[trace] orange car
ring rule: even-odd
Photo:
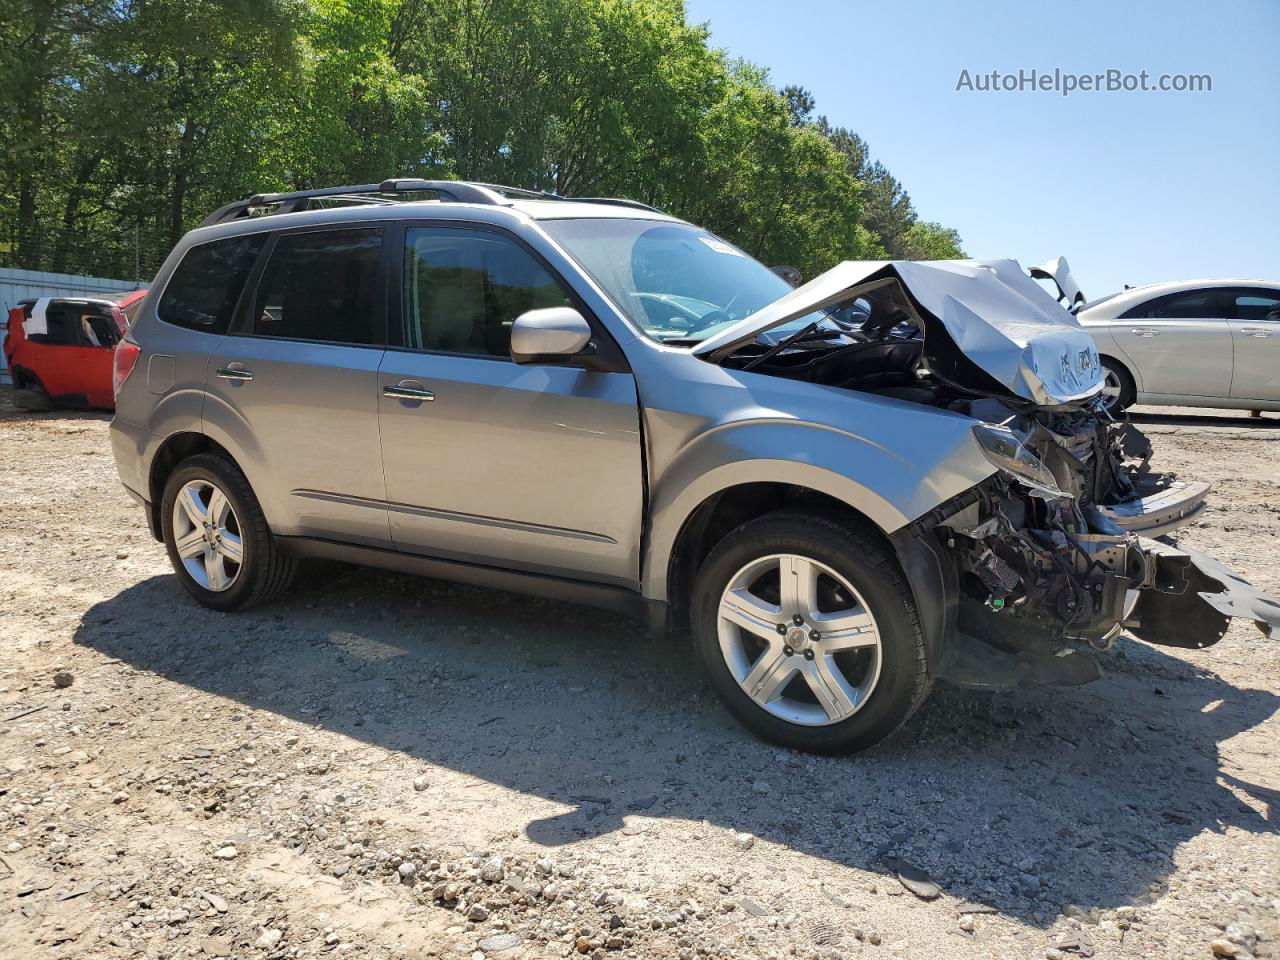
[[[20,408],[39,411],[58,406],[109,409],[114,407],[112,361],[114,348],[127,328],[129,315],[141,304],[146,290],[130,293],[117,302],[103,299],[51,298],[23,301],[10,311],[8,329],[2,345],[14,386],[14,404]]]

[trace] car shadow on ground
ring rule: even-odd
[[[305,566],[298,587],[281,603],[240,615],[216,614],[193,604],[170,575],[149,578],[85,612],[75,642],[163,678],[571,807],[564,815],[516,824],[537,844],[558,847],[618,830],[628,815],[704,820],[840,864],[888,874],[900,859],[926,871],[952,896],[983,903],[1028,923],[1049,924],[1065,904],[1103,908],[1146,902],[1162,892],[1179,846],[1205,830],[1275,831],[1276,792],[1223,774],[1218,745],[1272,717],[1279,698],[1268,691],[1238,688],[1154,648],[1123,640],[1107,677],[1090,687],[993,693],[938,690],[913,721],[874,751],[848,759],[811,757],[757,743],[732,721],[701,683],[685,640],[653,637],[631,621],[582,607],[332,564]]]

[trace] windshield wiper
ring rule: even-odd
[[[824,315],[778,343],[744,365],[742,369],[749,370],[768,360],[791,345],[813,339],[817,339],[812,335],[818,332],[819,324],[827,317]],[[824,331],[821,339],[826,339],[832,334],[840,333],[836,331]]]

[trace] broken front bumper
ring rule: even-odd
[[[1212,485],[1207,482],[1175,482],[1162,490],[1115,505],[1097,507],[1099,512],[1122,530],[1156,538],[1185,524],[1202,512]]]
[[[1280,602],[1263,593],[1213,558],[1188,547],[1171,545],[1139,537],[1137,543],[1145,562],[1145,580],[1131,615],[1121,625],[1141,639],[1156,644],[1195,649],[1211,646],[1221,640],[1232,617],[1251,620],[1267,637],[1280,627]]]

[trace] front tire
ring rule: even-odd
[[[174,570],[186,591],[203,605],[221,611],[240,610],[271,599],[287,588],[296,571],[296,561],[277,546],[258,502],[246,478],[237,467],[222,456],[202,453],[181,463],[167,479],[161,505],[162,535]]]
[[[924,640],[911,591],[894,556],[873,530],[800,511],[782,510],[741,525],[715,547],[696,575],[692,611],[694,640],[711,684],[732,714],[758,737],[780,745],[814,753],[843,754],[869,749],[891,734],[917,710],[931,687]]]

